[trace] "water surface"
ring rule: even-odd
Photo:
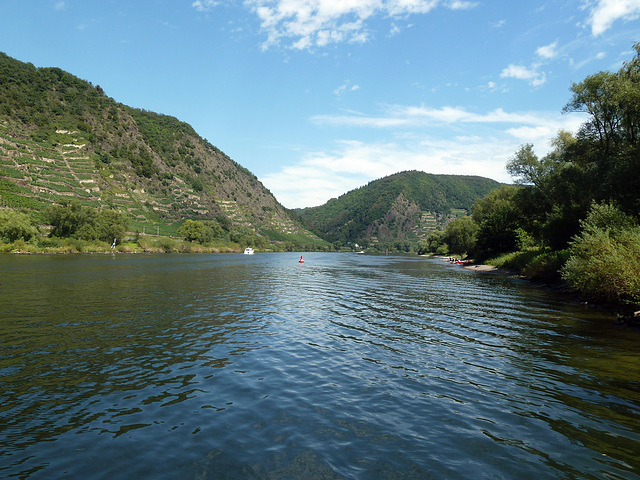
[[[629,479],[640,478],[640,332],[618,324],[607,314],[580,306],[575,300],[513,278],[470,271],[435,260],[411,257],[308,253],[301,265],[296,254],[0,256],[0,478],[186,479]]]

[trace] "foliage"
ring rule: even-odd
[[[178,234],[183,237],[188,241],[192,242],[200,239],[202,232],[204,228],[204,223],[201,221],[195,221],[188,218],[178,230]]]
[[[487,261],[487,263],[496,267],[513,271],[525,276],[533,280],[555,283],[560,280],[560,272],[569,257],[569,250],[554,251],[548,248],[542,248],[538,247],[512,252],[505,253],[498,256]]]
[[[257,247],[261,243],[259,239],[255,232],[250,229],[246,227],[240,227],[230,232],[230,240],[244,247],[252,246],[250,247]]]
[[[31,217],[27,214],[16,211],[2,209],[0,212],[0,238],[4,238],[9,242],[14,242],[18,240],[29,241],[39,233],[37,227],[32,224]]]
[[[571,256],[562,270],[562,277],[571,286],[588,297],[607,302],[626,303],[640,305],[640,229],[631,217],[625,215],[610,204],[594,204],[588,216],[582,223],[582,231],[571,244]]]
[[[516,183],[525,184],[533,184],[538,185],[540,178],[544,175],[543,166],[533,151],[533,144],[524,144],[509,161],[506,166],[507,171],[511,177],[515,179]]]
[[[203,244],[211,242],[217,238],[222,237],[224,230],[215,222],[203,222],[205,221],[187,219],[178,230],[178,234],[190,242],[198,242]]]
[[[121,243],[128,229],[128,220],[126,215],[116,211],[106,209],[98,212],[96,220],[96,234],[95,238],[98,240],[109,242]]]
[[[128,219],[124,214],[111,210],[98,211],[92,208],[83,206],[79,201],[75,200],[62,200],[59,204],[48,207],[45,212],[45,217],[52,227],[50,236],[63,237],[71,237],[83,240],[98,240],[110,243],[115,240],[119,244],[128,228]]]
[[[286,238],[300,234],[313,243],[318,239],[302,229],[299,223],[247,169],[239,165],[205,139],[201,138],[190,125],[170,116],[128,107],[107,96],[101,88],[58,68],[37,68],[31,64],[18,61],[0,52],[0,134],[3,138],[0,149],[0,206],[44,211],[46,206],[71,198],[81,199],[84,205],[96,208],[105,205],[116,211],[129,210],[136,227],[157,227],[166,234],[174,233],[186,217],[205,222],[213,219],[228,232],[239,225],[249,225],[253,231],[277,230]],[[90,220],[81,228],[74,229],[73,235],[78,238],[107,237]],[[207,243],[218,237],[217,225],[211,224],[199,241]],[[66,218],[72,222],[80,219]]]
[[[472,251],[476,243],[476,236],[479,230],[477,223],[470,217],[464,217],[451,221],[444,230],[444,240],[447,245],[448,243],[449,252],[455,254],[466,254]]]
[[[475,201],[500,184],[487,178],[468,176],[436,175],[415,171],[407,171],[372,181],[367,185],[330,200],[322,206],[298,210],[299,218],[308,229],[330,242],[340,241],[343,245],[349,242],[363,243],[375,235],[373,231],[391,230],[392,243],[410,240],[409,227],[419,223],[421,212],[432,212],[441,216],[450,215],[453,209],[469,210]]]
[[[519,234],[518,230],[523,222],[521,213],[516,202],[518,187],[510,186],[502,186],[476,202],[472,209],[472,217],[478,226],[474,253],[479,260],[485,259],[499,254],[516,250],[518,243]]]
[[[430,233],[427,238],[419,243],[417,251],[420,254],[432,253],[443,254],[457,254],[464,255],[473,250],[476,243],[476,235],[478,231],[478,224],[469,216],[456,219],[450,222],[442,232],[438,230]]]
[[[507,163],[507,169],[519,186],[500,188],[476,203],[473,209],[473,218],[479,225],[475,250],[478,260],[500,255],[500,261],[533,278],[554,279],[560,274],[569,285],[589,297],[608,302],[640,304],[640,196],[640,69],[640,43],[634,45],[636,55],[617,72],[599,72],[572,86],[573,95],[564,112],[582,112],[590,114],[576,136],[561,131],[552,142],[553,149],[541,159],[536,156],[530,144],[523,145]]]
[[[446,243],[444,239],[444,232],[440,230],[436,230],[428,234],[426,238],[419,243],[417,251],[418,254],[422,255],[430,253],[436,253],[440,247]],[[447,251],[443,253],[448,253],[448,246]]]

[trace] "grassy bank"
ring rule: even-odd
[[[90,242],[72,238],[41,237],[27,242],[20,240],[10,243],[0,244],[0,253],[43,254],[111,253],[238,253],[244,250],[238,243],[226,242],[211,243],[203,245],[176,238],[161,236],[141,236],[137,238],[128,238],[122,243],[112,248],[109,243],[96,241]]]
[[[570,251],[567,249],[559,251],[554,251],[547,248],[534,248],[521,251],[506,253],[494,258],[488,260],[484,263],[498,268],[513,271],[519,275],[534,280],[549,283],[560,283],[562,280],[560,272],[570,255]]]

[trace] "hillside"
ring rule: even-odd
[[[415,244],[433,230],[444,227],[451,219],[467,214],[474,202],[499,186],[498,182],[487,178],[471,176],[437,175],[416,171],[407,171],[379,179],[330,201],[321,206],[298,210],[299,217],[307,228],[328,241],[345,244],[349,242],[367,245],[397,244],[402,243]]]
[[[21,208],[40,212],[47,206],[63,199],[76,198],[84,205],[96,208],[109,207],[128,215],[132,229],[141,232],[173,235],[185,219],[215,220],[225,226],[249,229],[272,241],[293,241],[299,243],[319,243],[319,239],[303,228],[254,175],[197,134],[191,126],[173,117],[128,107],[107,96],[102,89],[57,68],[38,68],[0,53],[0,207]]]

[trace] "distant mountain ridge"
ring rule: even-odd
[[[416,171],[405,171],[379,179],[331,200],[321,206],[296,210],[300,219],[307,228],[328,241],[342,243],[356,243],[368,245],[395,244],[402,243],[415,244],[433,230],[444,227],[451,219],[467,214],[475,201],[501,185],[498,181],[476,176],[437,175]]]
[[[206,219],[250,229],[271,240],[317,242],[318,238],[303,228],[290,212],[282,206],[254,175],[197,134],[191,126],[173,117],[126,106],[105,95],[103,89],[58,68],[38,68],[0,53],[0,206],[39,210],[64,198],[76,198],[85,205],[97,208],[108,207],[127,213],[134,229],[173,234],[184,219]]]

